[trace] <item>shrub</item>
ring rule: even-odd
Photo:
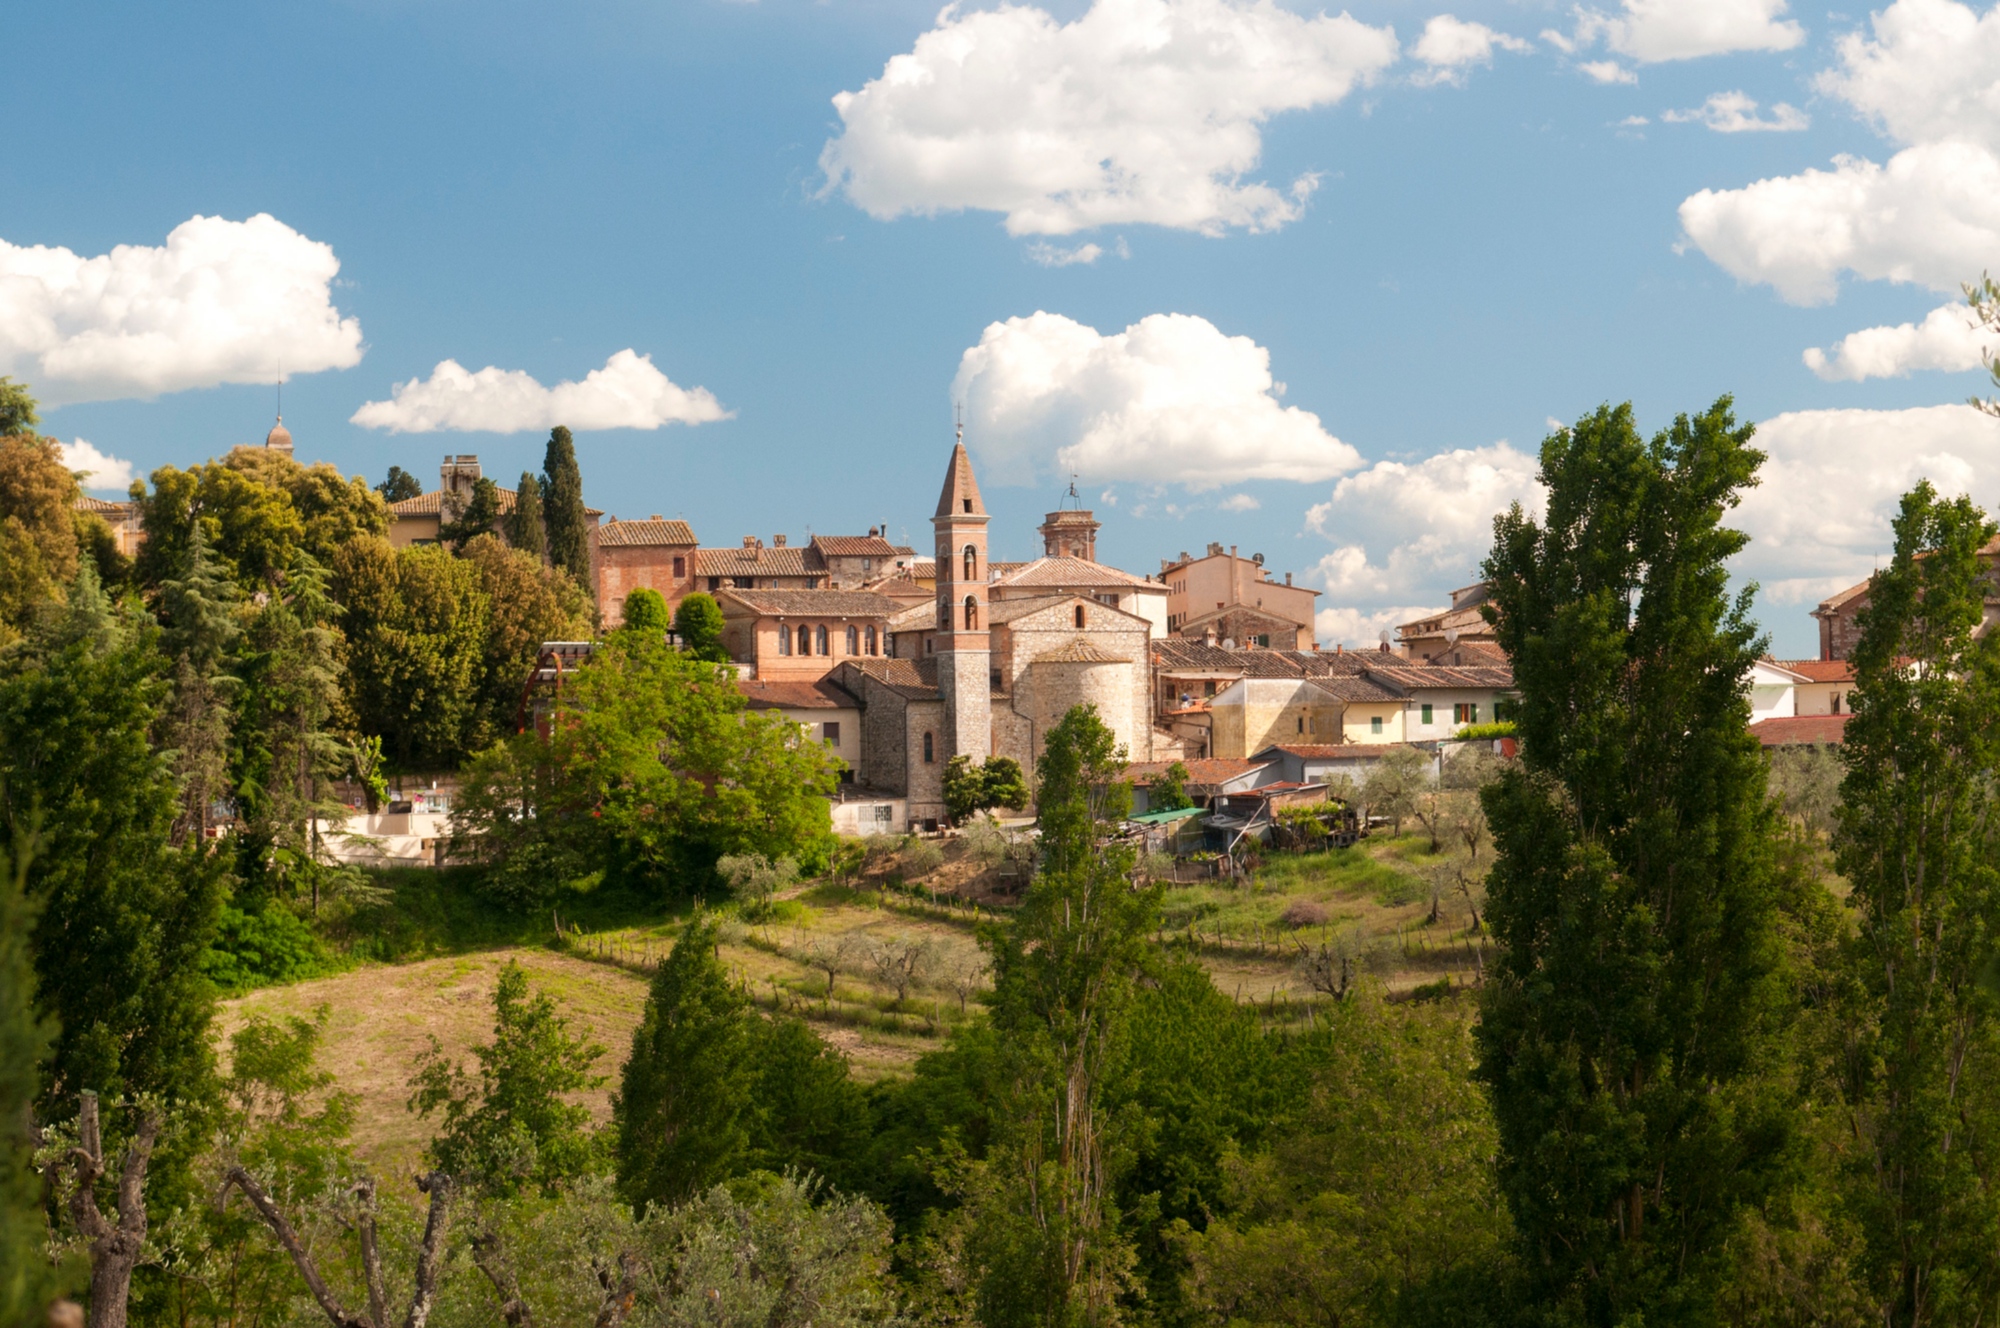
[[[271,901],[258,911],[248,912],[233,905],[224,905],[215,938],[201,963],[209,979],[224,993],[244,991],[261,986],[293,982],[338,972],[343,966],[338,958],[302,919],[281,903]]]
[[[909,877],[921,877],[929,874],[943,865],[944,857],[942,849],[935,843],[912,835],[904,846],[899,856],[902,868]]]
[[[772,897],[776,892],[796,884],[801,876],[795,858],[781,855],[773,861],[756,852],[736,855],[725,855],[717,861],[717,871],[727,883],[746,917],[760,918],[770,911]]]
[[[1329,913],[1323,905],[1311,900],[1295,900],[1287,906],[1278,919],[1282,925],[1293,929],[1311,926],[1320,926],[1329,922]]]

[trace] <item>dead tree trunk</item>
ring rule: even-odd
[[[81,1093],[78,1146],[49,1165],[50,1186],[59,1188],[62,1170],[75,1167],[75,1188],[69,1198],[70,1215],[79,1232],[88,1240],[91,1271],[87,1328],[126,1328],[131,1276],[143,1250],[147,1227],[144,1194],[147,1166],[163,1125],[157,1111],[143,1113],[135,1136],[126,1148],[118,1179],[115,1221],[107,1218],[98,1205],[95,1186],[104,1173],[99,1105],[96,1093]]]
[[[322,1277],[315,1261],[284,1214],[246,1169],[235,1165],[224,1175],[223,1198],[231,1187],[240,1188],[280,1242],[333,1328],[389,1328],[389,1311],[379,1252],[372,1181],[363,1181],[354,1191],[361,1204],[357,1227],[370,1306],[366,1316],[346,1309]],[[404,1321],[405,1328],[424,1328],[434,1307],[443,1263],[442,1250],[455,1188],[451,1177],[435,1170],[418,1179],[418,1189],[430,1196],[429,1212],[417,1262],[411,1304]]]

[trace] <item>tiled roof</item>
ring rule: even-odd
[[[1142,578],[1102,564],[1083,559],[1066,557],[1044,557],[1027,563],[996,577],[994,584],[1025,587],[1114,586],[1135,586],[1149,584]]]
[[[1257,753],[1260,758],[1272,752],[1280,752],[1307,760],[1346,759],[1377,759],[1407,744],[1344,744],[1276,744]]]
[[[1262,768],[1267,762],[1241,758],[1195,758],[1178,761],[1188,772],[1188,784],[1198,786],[1214,786]],[[1123,780],[1142,785],[1149,784],[1164,774],[1175,761],[1152,761],[1128,764],[1122,775]]]
[[[1872,583],[1872,577],[1852,585],[1821,602],[1813,612],[1814,616],[1835,612],[1857,597],[1865,593]]]
[[[811,541],[811,546],[817,549],[825,556],[890,558],[895,556],[897,550],[884,539],[878,536],[839,536],[815,535]]]
[[[441,488],[387,505],[392,517],[437,516],[442,514],[442,503],[446,491]],[[514,511],[517,498],[517,491],[495,485],[502,514]],[[586,515],[590,517],[603,517],[603,509],[585,507]]]
[[[1275,610],[1255,605],[1236,603],[1191,617],[1175,629],[1177,633],[1199,637],[1204,635],[1202,629],[1212,622],[1217,623],[1231,616],[1246,616],[1290,629],[1309,628],[1311,622],[1289,617]],[[1218,628],[1218,636],[1223,635]]]
[[[1504,689],[1514,687],[1511,668],[1495,666],[1457,667],[1430,664],[1406,664],[1399,666],[1369,665],[1365,670],[1369,677],[1406,691],[1444,688],[1459,689]]]
[[[1036,656],[1034,663],[1128,663],[1124,657],[1114,654],[1092,644],[1086,638],[1078,637],[1055,649]]]
[[[1508,667],[1510,663],[1505,651],[1492,641],[1463,638],[1452,646],[1427,660],[1417,661],[1432,666],[1493,666]]]
[[[1842,742],[1848,715],[1825,715],[1776,717],[1756,722],[1749,726],[1762,745],[1766,747],[1824,744],[1836,745]]]
[[[923,630],[934,626],[936,621],[936,607],[927,601],[902,608],[890,616],[887,626],[890,631],[898,632]]]
[[[1400,694],[1364,675],[1337,675],[1309,679],[1309,685],[1345,702],[1366,703],[1380,703],[1400,700]]]
[[[845,661],[839,668],[857,670],[909,699],[918,700],[938,699],[940,695],[936,682],[936,665],[934,659],[912,660],[870,657]]]
[[[930,600],[934,593],[933,587],[926,585],[911,575],[907,569],[899,569],[892,574],[879,577],[865,584],[866,589],[905,602]]]
[[[989,605],[989,622],[993,624],[1009,623],[1019,618],[1069,603],[1076,596],[1056,595],[1046,595],[996,601]]]
[[[745,698],[747,709],[853,709],[859,706],[858,699],[829,680],[807,681],[790,680],[768,681],[738,679],[736,686]]]
[[[130,513],[132,506],[129,502],[112,502],[81,494],[74,501],[74,510],[93,513],[126,515]]]
[[[824,567],[807,546],[790,546],[782,548],[712,548],[695,550],[696,574],[710,576],[802,577],[824,574]]]
[[[1065,509],[1047,514],[1045,525],[1058,527],[1069,526],[1093,526],[1099,524],[1090,511],[1078,509]]]
[[[1205,641],[1167,638],[1152,642],[1155,661],[1165,668],[1218,676],[1245,676],[1259,678],[1329,677],[1355,675],[1373,667],[1371,659],[1402,659],[1373,652],[1306,651],[1258,648],[1226,648],[1208,645]]]
[[[1855,676],[1852,662],[1847,660],[1802,659],[1773,661],[1783,668],[1800,675],[1808,681],[1816,683],[1841,683],[1854,681]]]
[[[886,617],[897,612],[900,607],[896,601],[872,592],[827,589],[801,590],[728,589],[717,593],[725,608],[731,602],[738,603],[756,613],[767,615],[833,617]]]
[[[986,513],[967,452],[962,442],[955,444],[935,514],[937,518],[969,515],[982,516]]]
[[[599,547],[645,546],[671,546],[694,545],[697,541],[689,524],[683,520],[652,518],[645,520],[612,521],[599,527],[596,536]]]

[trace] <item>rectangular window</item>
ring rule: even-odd
[[[672,575],[677,580],[685,576],[685,556],[675,556],[672,561]]]
[[[777,653],[781,656],[791,656],[791,634],[789,628],[781,624],[777,632]]]
[[[1429,726],[1433,724],[1433,707],[1430,703],[1421,704],[1420,711],[1421,723],[1425,726]]]
[[[825,722],[821,725],[823,742],[831,746],[838,746],[840,742],[840,724],[836,722]]]
[[[1454,707],[1454,724],[1476,724],[1478,720],[1478,707],[1476,703],[1456,703]]]
[[[1384,719],[1380,716],[1374,716],[1370,718],[1370,731],[1372,735],[1381,735],[1384,731]]]

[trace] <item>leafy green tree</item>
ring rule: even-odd
[[[757,1041],[747,999],[716,956],[717,923],[699,915],[686,926],[655,976],[615,1102],[616,1168],[620,1195],[636,1210],[678,1204],[737,1171],[751,1144]]]
[[[1173,761],[1150,787],[1148,798],[1148,811],[1182,810],[1195,805],[1185,789],[1190,773],[1181,761]]]
[[[85,563],[61,613],[51,615],[0,666],[0,854],[17,858],[40,817],[29,887],[40,909],[33,931],[37,1012],[60,1026],[44,1067],[42,1109],[48,1116],[66,1116],[83,1089],[115,1096],[150,1092],[192,1103],[206,1102],[213,1072],[208,1030],[213,998],[200,964],[214,931],[226,863],[195,846],[177,852],[169,843],[179,797],[166,756],[149,742],[166,692],[165,667],[149,622],[112,608]]]
[[[66,586],[75,577],[79,556],[73,508],[79,490],[75,478],[62,464],[56,440],[20,433],[0,438],[0,645],[29,628],[41,606],[61,601]]]
[[[629,631],[663,634],[668,630],[671,621],[664,599],[657,590],[639,586],[628,593],[621,608],[622,627]]]
[[[489,606],[479,688],[482,709],[466,746],[476,750],[515,730],[525,687],[545,641],[587,639],[590,634],[591,603],[587,594],[564,571],[546,566],[535,554],[488,536],[471,540],[462,557],[478,569],[479,585]]]
[[[352,541],[339,552],[333,567],[332,597],[344,608],[347,700],[363,733],[380,736],[390,759],[407,768],[453,766],[478,745],[486,662],[490,641],[491,603],[481,585],[481,567],[435,546],[411,546],[398,551],[381,538],[365,537]]]
[[[1419,797],[1429,785],[1429,762],[1421,752],[1411,747],[1398,745],[1378,760],[1363,784],[1360,794],[1369,815],[1390,818],[1394,834],[1400,835],[1403,822],[1417,813]]]
[[[0,437],[31,433],[39,423],[36,400],[25,384],[17,384],[6,376],[0,376]]]
[[[1722,523],[1762,459],[1724,400],[1644,442],[1627,406],[1605,407],[1547,438],[1540,454],[1548,517],[1539,523],[1516,508],[1499,518],[1487,568],[1499,641],[1515,666],[1522,761],[1482,792],[1496,850],[1486,915],[1502,948],[1489,968],[1478,1033],[1479,1073],[1491,1092],[1500,1140],[1500,1174],[1535,1299],[1563,1323],[1713,1323],[1717,1260],[1738,1213],[1762,1200],[1788,1147],[1788,1095],[1768,1074],[1785,1032],[1775,823],[1757,739],[1748,732],[1747,677],[1763,646],[1748,616],[1749,594],[1727,596],[1727,562],[1748,540]]]
[[[450,544],[455,552],[462,553],[467,543],[478,536],[490,534],[501,524],[502,516],[498,487],[491,479],[483,476],[474,482],[472,494],[463,510],[455,519],[441,524],[439,531],[440,542]]]
[[[518,482],[515,505],[506,522],[506,538],[510,546],[541,561],[547,561],[547,538],[543,520],[540,483],[532,472],[523,472]]]
[[[398,465],[391,464],[383,482],[376,487],[386,503],[394,503],[421,496],[423,488],[418,478]]]
[[[953,757],[947,764],[943,784],[947,813],[954,822],[962,822],[980,811],[1002,806],[1017,810],[1026,807],[1029,796],[1025,778],[1018,762],[1006,756],[989,756],[978,766],[973,765],[969,757],[961,754]]]
[[[11,844],[12,860],[0,862],[0,1323],[30,1323],[53,1296],[65,1288],[65,1280],[46,1258],[49,1231],[43,1208],[43,1186],[35,1166],[36,1137],[34,1111],[39,1085],[37,1070],[49,1047],[53,1023],[35,1009],[36,984],[29,942],[35,923],[35,908],[27,890],[38,827],[32,822],[16,828]],[[9,385],[0,378],[0,409]]]
[[[361,476],[345,477],[325,462],[303,465],[283,451],[259,447],[233,448],[221,465],[287,496],[303,527],[299,545],[317,562],[325,566],[344,543],[363,535],[386,535],[390,524],[386,502]]]
[[[441,1115],[442,1130],[427,1147],[430,1163],[462,1182],[476,1183],[501,1196],[529,1186],[546,1192],[599,1166],[601,1147],[590,1125],[590,1110],[573,1099],[605,1081],[592,1071],[606,1049],[572,1029],[547,992],[533,990],[519,964],[510,961],[500,974],[494,997],[494,1041],[472,1048],[479,1067],[476,1080],[433,1038],[411,1081],[410,1108],[421,1116]]]
[[[540,495],[549,563],[565,571],[595,596],[590,562],[588,517],[583,497],[583,487],[571,433],[564,425],[553,428],[545,453]]]
[[[176,843],[206,840],[214,802],[230,787],[230,751],[235,699],[242,682],[234,673],[234,649],[242,634],[238,588],[209,552],[204,531],[198,524],[191,533],[184,572],[162,585],[159,610],[165,630],[161,639],[174,673],[161,737],[173,754],[173,770],[180,789],[180,808],[174,829]]]
[[[150,493],[135,485],[134,496],[146,535],[136,560],[135,575],[143,587],[156,587],[181,574],[187,563],[194,525],[202,522],[205,540],[212,553],[248,594],[264,591],[275,585],[305,539],[305,525],[289,494],[248,473],[212,461],[183,471],[169,465],[152,472]]]
[[[685,597],[675,609],[673,628],[683,648],[698,660],[715,663],[727,662],[728,654],[721,641],[725,624],[719,605],[706,593],[696,592]]]
[[[1898,1326],[1972,1322],[1991,1310],[2000,1286],[2000,1031],[1989,986],[2000,962],[2000,866],[1993,835],[2000,804],[1991,778],[2000,750],[2000,644],[1982,630],[1991,572],[1982,553],[1997,529],[1968,498],[1941,499],[1926,481],[1904,497],[1897,520],[1895,557],[1872,579],[1854,659],[1857,687],[1842,749],[1847,768],[1835,846],[1861,928],[1854,954],[1863,1014],[1851,1024],[1846,1080],[1866,1191],[1861,1204],[1880,1322]]]

